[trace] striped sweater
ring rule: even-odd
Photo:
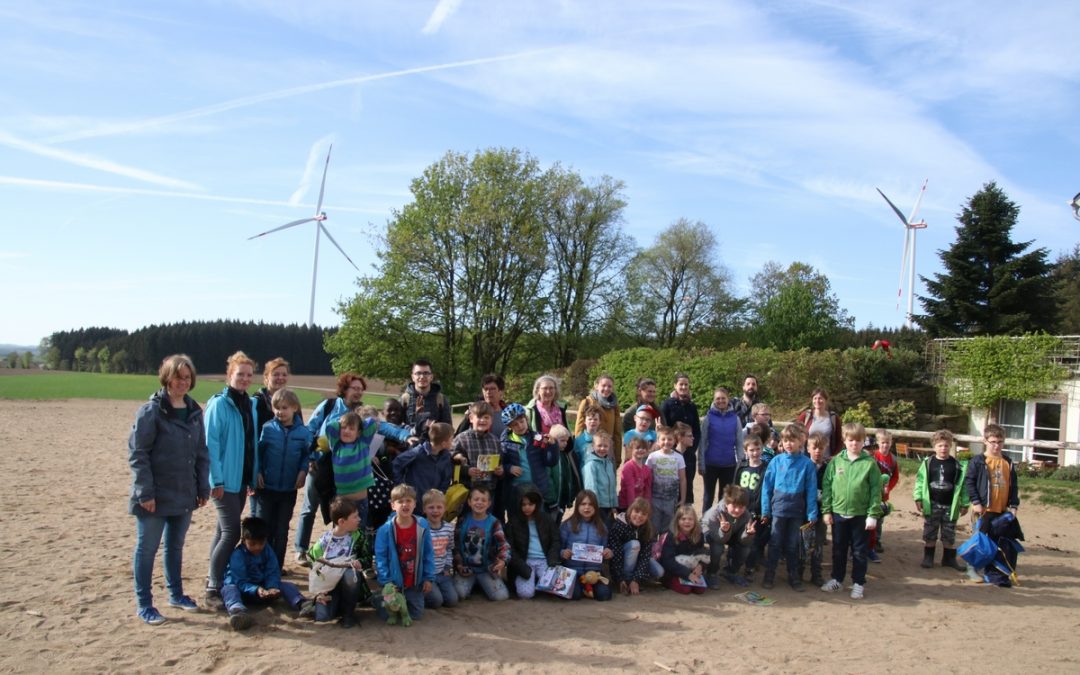
[[[356,442],[344,444],[340,438],[340,420],[334,420],[325,426],[327,445],[331,453],[336,491],[339,496],[355,495],[372,487],[374,483],[371,460],[370,445],[372,439],[377,433],[393,440],[405,443],[409,436],[409,430],[372,418],[364,419]]]

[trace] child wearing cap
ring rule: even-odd
[[[659,412],[653,405],[643,404],[638,406],[634,416],[634,428],[625,432],[623,438],[624,457],[622,458],[625,463],[631,456],[627,448],[631,440],[635,438],[642,438],[647,442],[650,452],[656,442],[655,419],[659,416]]]

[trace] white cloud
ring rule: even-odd
[[[421,32],[425,34],[433,34],[438,32],[442,25],[451,15],[457,11],[461,4],[462,0],[438,0],[437,4],[423,27]]]

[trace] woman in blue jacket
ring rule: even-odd
[[[217,522],[211,546],[206,595],[207,603],[216,608],[223,606],[220,593],[225,570],[233,550],[239,541],[241,517],[248,488],[255,488],[259,467],[256,447],[258,436],[256,403],[247,393],[253,376],[255,362],[242,351],[238,351],[227,359],[226,387],[206,403],[206,440],[210,461],[211,498],[217,510]]]
[[[182,552],[193,510],[205,504],[209,496],[209,462],[205,440],[202,408],[187,394],[195,385],[195,368],[189,356],[177,354],[165,358],[159,370],[160,389],[138,410],[129,439],[129,462],[133,476],[128,511],[136,517],[137,537],[133,560],[134,587],[137,601],[137,616],[150,625],[158,625],[166,621],[152,603],[152,573],[157,550],[164,534],[164,574],[170,597],[168,605],[186,610],[197,610],[195,602],[182,591]]]

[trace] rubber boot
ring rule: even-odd
[[[926,546],[924,549],[924,556],[920,567],[928,569],[934,567],[934,562],[935,546]]]
[[[955,569],[959,571],[966,571],[966,565],[957,559],[957,553],[956,549],[947,548],[943,550],[942,562],[941,563],[942,567],[946,567]]]

